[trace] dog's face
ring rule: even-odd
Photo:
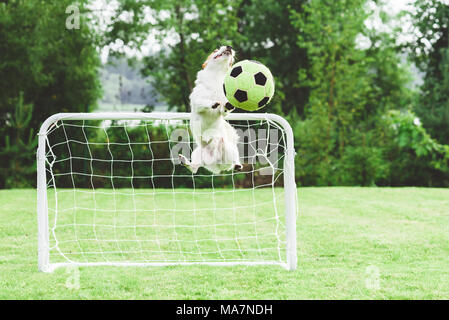
[[[222,46],[218,49],[216,49],[211,53],[203,64],[202,67],[204,69],[209,66],[209,67],[214,66],[223,66],[227,68],[231,66],[233,66],[232,65],[234,61],[234,57],[235,53],[231,46]]]

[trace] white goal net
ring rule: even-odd
[[[58,114],[51,117],[43,124],[39,134],[38,173],[39,270],[50,272],[58,267],[70,265],[142,265],[203,264],[224,265],[247,264],[278,264],[290,269],[296,268],[296,188],[294,180],[294,152],[291,128],[283,118],[268,114],[231,114],[227,118],[240,135],[239,151],[243,166],[243,170],[213,174],[201,168],[195,175],[179,163],[178,154],[184,154],[188,159],[194,146],[189,131],[189,113],[92,113],[88,114]]]

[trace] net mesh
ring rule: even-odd
[[[194,146],[189,131],[189,120],[123,120],[117,121],[61,120],[49,127],[46,137],[46,161],[50,256],[50,263],[65,262],[175,263],[182,262],[263,262],[286,263],[286,243],[284,217],[283,163],[286,144],[284,130],[271,121],[230,121],[240,134],[239,150],[243,166],[243,171],[213,174],[201,168],[195,175],[178,163],[178,154],[182,153],[189,158]]]

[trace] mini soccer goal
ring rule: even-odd
[[[296,269],[296,187],[294,173],[294,150],[292,129],[286,120],[274,114],[250,113],[233,113],[226,117],[240,135],[238,148],[244,169],[213,174],[202,168],[195,175],[179,163],[179,153],[189,158],[194,146],[189,128],[189,114],[164,112],[156,113],[63,113],[50,116],[40,128],[37,158],[38,192],[38,265],[40,271],[51,272],[56,268],[67,266],[157,266],[203,264],[220,266],[277,264],[291,270]]]

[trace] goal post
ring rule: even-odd
[[[244,167],[242,171],[214,174],[204,171],[193,174],[177,162],[179,152],[191,152],[193,143],[189,131],[190,113],[161,112],[143,113],[119,112],[99,113],[58,113],[46,119],[39,131],[37,159],[38,266],[40,271],[51,272],[61,266],[156,266],[201,264],[222,266],[237,265],[279,265],[293,271],[297,267],[296,224],[297,200],[294,163],[295,155],[293,133],[289,123],[278,115],[266,113],[232,113],[225,118],[240,132],[239,151]]]

